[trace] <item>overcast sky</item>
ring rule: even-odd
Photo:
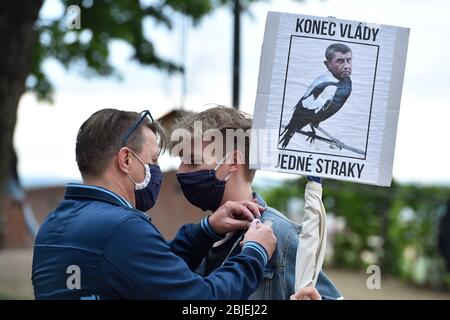
[[[449,149],[450,127],[448,120],[450,116],[449,94],[450,84],[450,29],[447,24],[450,5],[448,1],[398,0],[371,1],[367,0],[307,0],[302,3],[284,0],[277,0],[256,4],[251,7],[252,16],[243,16],[241,109],[249,113],[253,113],[259,65],[259,59],[266,15],[269,10],[324,16],[402,26],[411,28],[408,54],[399,121],[393,176],[403,182],[436,183],[450,185],[450,153]],[[112,79],[85,79],[75,71],[66,72],[56,61],[46,63],[45,68],[56,88],[55,103],[51,105],[37,102],[31,94],[26,94],[20,102],[15,139],[15,143],[20,159],[19,169],[22,179],[27,183],[42,179],[62,179],[70,180],[79,178],[74,152],[76,133],[83,121],[97,110],[107,107],[138,111],[149,108],[156,118],[179,106],[181,97],[181,77],[171,77],[151,67],[143,67],[130,61],[131,50],[125,44],[116,42],[111,46],[113,63],[118,67],[124,77],[120,83]],[[187,70],[188,90],[184,107],[189,110],[202,110],[202,106],[208,103],[231,104],[231,50],[232,46],[231,29],[232,22],[229,8],[224,8],[203,20],[195,29],[190,27],[187,34]],[[171,31],[149,23],[145,26],[148,35],[154,42],[160,55],[176,60],[180,60],[180,23]],[[57,0],[47,0],[41,13],[44,18],[59,17],[63,10]],[[287,177],[269,173],[260,176]]]

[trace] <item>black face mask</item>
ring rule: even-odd
[[[176,176],[184,195],[189,202],[195,206],[200,208],[204,211],[210,210],[214,211],[218,209],[223,198],[227,178],[228,179],[229,175],[222,181],[216,178],[216,169],[212,170],[202,170],[194,172],[184,173],[177,173]]]
[[[158,197],[161,186],[162,180],[162,174],[159,166],[153,164],[149,164],[150,172],[151,177],[149,182],[144,189],[135,189],[135,204],[137,209],[144,212],[149,210],[155,205],[157,197]]]
[[[216,211],[219,207],[224,195],[226,182],[233,173],[229,173],[223,180],[219,180],[216,175],[217,170],[223,162],[229,155],[228,153],[216,166],[214,169],[202,170],[185,173],[177,173],[176,176],[184,195],[189,202],[193,205],[200,208],[204,211]]]

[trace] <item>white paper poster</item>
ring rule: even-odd
[[[261,58],[257,94],[254,113],[253,128],[258,130],[258,139],[252,139],[250,156],[253,168],[337,179],[386,186],[391,185],[397,126],[409,35],[409,29],[405,28],[331,18],[272,12],[268,12]]]

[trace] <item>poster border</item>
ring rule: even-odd
[[[369,137],[371,120],[373,104],[373,100],[377,75],[379,58],[379,53],[380,45],[372,44],[341,40],[326,38],[306,36],[296,35],[291,34],[290,38],[285,76],[285,77],[281,110],[279,125],[279,128],[277,148],[278,151],[287,151],[303,153],[312,154],[324,155],[336,157],[346,158],[367,161],[367,152]],[[368,123],[366,137],[366,143],[363,158],[325,153],[317,152],[308,152],[300,150],[286,149],[280,149],[279,145],[280,141],[280,137],[285,98],[287,82],[290,59],[292,42],[293,37],[307,38],[312,39],[324,40],[357,44],[377,47],[377,51],[374,76],[372,87],[372,91]]]

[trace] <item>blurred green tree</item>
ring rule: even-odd
[[[0,40],[2,44],[2,57],[0,61],[0,139],[0,179],[4,178],[8,173],[14,127],[16,122],[16,112],[19,100],[24,92],[33,91],[39,99],[52,100],[53,87],[42,68],[44,61],[49,58],[57,59],[67,70],[75,66],[86,76],[106,76],[117,75],[117,71],[108,59],[110,55],[109,45],[112,40],[122,40],[134,49],[133,59],[144,65],[150,65],[169,72],[182,71],[182,66],[165,59],[158,54],[153,43],[144,34],[143,25],[144,19],[151,19],[170,28],[173,23],[173,12],[180,12],[193,19],[194,23],[214,9],[214,2],[209,0],[166,0],[154,5],[145,5],[138,1],[117,0],[77,1],[61,0],[62,4],[67,8],[75,4],[80,10],[81,29],[68,20],[68,16],[74,19],[78,16],[66,11],[56,20],[44,20],[39,16],[44,0],[31,1],[19,0],[17,1],[2,1],[0,5]]]
[[[154,43],[144,33],[144,21],[149,19],[170,28],[174,25],[175,13],[182,14],[190,18],[195,26],[205,15],[224,5],[233,5],[235,0],[165,0],[153,1],[105,0],[60,0],[66,9],[61,16],[53,20],[45,20],[39,14],[45,0],[0,1],[0,43],[2,44],[0,58],[0,196],[7,177],[13,175],[16,165],[13,155],[13,137],[19,100],[26,91],[34,92],[40,100],[52,101],[53,87],[43,69],[43,62],[50,58],[57,60],[67,69],[77,68],[84,76],[119,76],[117,69],[109,62],[111,40],[120,40],[129,45],[134,53],[132,59],[143,65],[152,66],[168,72],[184,72],[182,66],[159,55]],[[265,0],[240,0],[241,12],[247,12],[251,3]],[[80,29],[76,24],[76,11],[68,10],[70,6],[78,6],[80,14]],[[2,208],[0,204],[0,235],[1,227]]]
[[[383,272],[399,276],[410,280],[418,284],[450,288],[450,273],[446,271],[444,261],[437,249],[437,238],[440,219],[445,210],[445,205],[450,196],[450,188],[446,187],[415,185],[401,185],[394,181],[389,188],[358,184],[326,179],[323,183],[323,202],[328,213],[333,213],[346,219],[346,230],[337,236],[334,245],[334,256],[331,262],[335,267],[352,268],[364,268],[371,264],[379,265]],[[285,213],[288,200],[293,197],[298,197],[304,194],[306,179],[299,179],[284,184],[279,187],[263,192],[267,203]]]

